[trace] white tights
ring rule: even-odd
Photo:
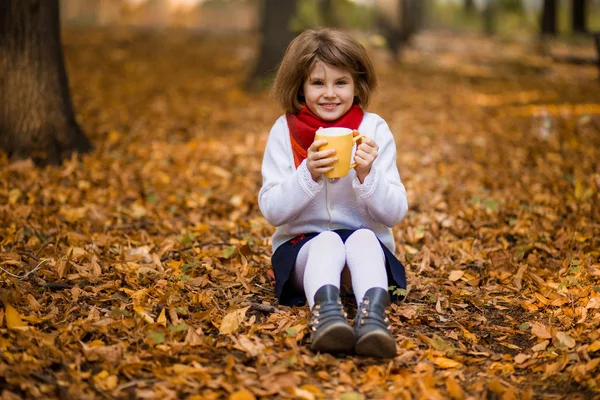
[[[322,232],[309,241],[300,249],[293,272],[293,284],[304,291],[310,308],[314,307],[314,295],[319,288],[330,283],[339,289],[343,270],[346,265],[350,273],[352,286],[357,305],[361,302],[367,290],[374,287],[389,288],[385,266],[385,256],[378,240],[374,233],[367,229],[359,229],[350,235],[344,243],[336,233],[330,231]]]

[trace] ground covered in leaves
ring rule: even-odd
[[[63,166],[36,169],[30,161],[0,161],[0,389],[2,398],[153,398],[440,399],[587,399],[600,397],[600,80],[594,67],[557,64],[537,53],[534,44],[496,41],[447,33],[428,33],[418,37],[401,64],[390,64],[382,51],[371,48],[382,83],[370,109],[386,118],[396,136],[399,168],[408,192],[410,212],[395,229],[398,255],[406,264],[410,284],[406,301],[392,306],[390,314],[399,354],[393,361],[314,354],[308,349],[308,307],[281,308],[273,297],[269,239],[274,229],[262,219],[256,199],[261,182],[260,163],[269,128],[281,112],[266,93],[250,94],[241,89],[258,46],[257,38],[209,37],[188,32],[102,31],[66,31],[63,37],[73,98],[79,121],[96,146],[92,153],[66,161]],[[591,41],[575,48],[553,43],[552,52],[593,54]]]

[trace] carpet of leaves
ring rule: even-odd
[[[395,229],[398,257],[406,263],[410,287],[406,301],[391,306],[390,315],[399,356],[386,360],[312,353],[308,346],[308,307],[287,308],[276,304],[270,267],[270,236],[274,229],[264,221],[257,206],[262,153],[269,130],[280,111],[267,93],[248,94],[242,89],[258,46],[258,37],[213,37],[185,31],[110,30],[66,30],[63,40],[77,118],[96,147],[92,153],[71,158],[62,165],[38,169],[28,160],[12,162],[0,157],[0,347],[0,396],[4,399],[35,398],[247,399],[264,398],[325,399],[583,399],[600,398],[600,83],[595,67],[556,64],[534,52],[534,45],[433,32],[419,36],[400,64],[390,64],[381,50],[372,49],[381,84],[370,109],[387,119],[397,139],[399,169],[408,192],[410,212]],[[575,48],[553,43],[555,52],[591,51],[592,44]]]

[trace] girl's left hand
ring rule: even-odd
[[[378,151],[379,147],[373,138],[369,137],[363,137],[359,142],[359,144],[355,153],[354,161],[358,164],[355,168],[356,173],[359,180],[362,184],[364,180],[369,173],[372,165],[378,155]],[[358,134],[355,130],[355,135]]]

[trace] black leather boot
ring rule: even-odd
[[[393,358],[396,354],[396,344],[394,339],[391,334],[391,329],[389,321],[385,315],[385,311],[390,302],[389,294],[384,288],[371,288],[366,293],[357,311],[356,317],[354,321],[354,327],[357,339],[354,348],[356,354],[364,356],[370,356],[384,358]]]
[[[311,312],[312,316],[308,326],[311,331],[311,350],[315,352],[326,352],[328,353],[349,352],[353,350],[355,339],[355,335],[354,331],[346,319],[346,314],[343,310],[338,288],[332,285],[325,285],[318,289],[314,297],[315,303]]]

